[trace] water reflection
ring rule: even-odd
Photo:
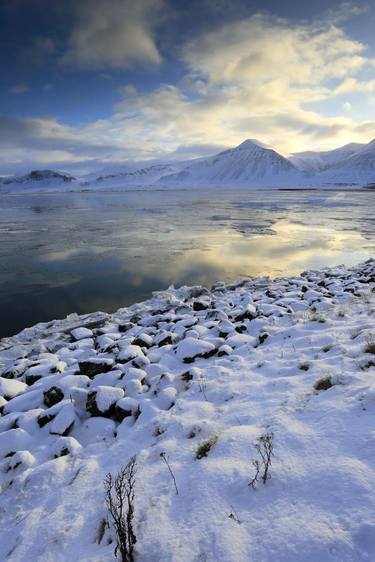
[[[3,197],[0,212],[0,336],[8,335],[36,322],[64,316],[73,311],[82,313],[97,310],[112,310],[150,296],[152,291],[165,288],[171,284],[211,284],[219,279],[230,280],[246,275],[272,275],[294,274],[306,269],[341,263],[352,264],[374,255],[374,225],[375,205],[372,193],[313,193],[309,192],[224,193],[139,193],[117,194],[77,194],[12,197]]]

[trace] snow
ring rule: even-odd
[[[56,416],[51,424],[50,433],[54,435],[64,435],[69,432],[70,429],[73,425],[76,419],[76,415],[74,406],[70,403],[68,403],[62,407],[59,412]]]
[[[177,348],[176,353],[179,359],[183,361],[189,360],[193,360],[198,357],[210,352],[214,351],[215,347],[209,342],[191,337],[192,331],[188,330],[188,336],[178,344]],[[196,332],[194,333],[198,336]]]
[[[3,431],[0,435],[0,453],[3,457],[7,457],[11,453],[24,449],[29,446],[31,441],[31,437],[25,430],[18,428],[14,429],[11,429],[7,431]]]
[[[4,397],[4,398],[8,400],[22,393],[26,390],[27,386],[26,384],[20,381],[9,379],[5,379],[0,376],[0,395]]]
[[[121,389],[103,385],[96,388],[96,402],[98,407],[101,412],[107,411],[110,407],[124,396],[124,391]]]
[[[107,517],[102,483],[108,471],[114,474],[136,453],[137,459],[135,522],[137,560],[148,562],[240,562],[298,562],[375,560],[375,503],[375,357],[373,353],[375,305],[375,259],[358,266],[309,271],[297,277],[274,279],[246,279],[227,285],[220,283],[210,289],[184,287],[157,293],[152,299],[104,316],[98,313],[40,324],[0,342],[0,396],[6,395],[0,418],[0,561],[114,561],[114,532],[107,529],[100,545],[97,538],[102,519]],[[273,433],[274,454],[270,471],[271,479],[249,487],[258,453],[254,446],[262,435]],[[83,349],[66,336],[87,325],[92,333]],[[50,393],[50,400],[61,399],[49,408],[45,393],[55,386],[64,393]],[[176,480],[178,496],[163,457],[167,458]],[[11,382],[17,382],[16,395],[7,402]],[[38,380],[26,379],[33,368],[40,367]],[[197,299],[209,303],[209,308],[195,307]],[[142,334],[145,344],[142,348],[133,344]],[[160,335],[169,334],[171,343],[164,344]],[[15,379],[5,379],[2,374],[13,371]],[[117,344],[108,347],[104,336]]]
[[[80,327],[72,330],[71,334],[75,340],[79,340],[87,338],[91,338],[93,334],[92,330],[89,329],[84,327]]]

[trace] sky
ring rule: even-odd
[[[138,160],[181,160],[209,155],[239,144],[248,137],[258,139],[285,155],[303,150],[327,150],[352,142],[370,142],[375,136],[375,0],[365,2],[274,0],[89,0],[54,2],[50,0],[0,0],[0,174],[20,173],[35,168],[52,168],[81,174]]]

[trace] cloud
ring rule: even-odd
[[[182,58],[187,67],[186,74],[179,84],[162,86],[151,92],[135,95],[128,94],[118,106],[112,121],[116,127],[126,129],[134,139],[143,138],[144,144],[157,145],[166,150],[190,144],[210,144],[214,138],[218,145],[234,146],[246,137],[256,137],[286,153],[305,148],[324,148],[353,140],[366,141],[365,133],[375,122],[357,123],[346,114],[339,117],[329,117],[326,112],[320,112],[318,105],[351,90],[372,93],[374,80],[359,81],[357,76],[365,70],[372,70],[374,62],[367,54],[365,45],[349,37],[341,28],[331,23],[293,24],[286,20],[258,14],[242,21],[232,22],[207,32],[186,44],[182,52]]]
[[[355,78],[346,78],[335,88],[333,93],[336,95],[340,95],[344,94],[360,92],[361,93],[371,93],[375,92],[375,79],[367,81],[360,81]]]
[[[130,0],[82,0],[78,6],[76,23],[70,35],[67,49],[62,58],[62,62],[68,65],[89,69],[113,67],[118,68],[124,68],[133,63],[140,62],[154,64],[159,64],[162,59],[155,41],[155,30],[160,18],[164,0],[138,0],[134,2]]]
[[[256,85],[283,77],[287,81],[296,85],[304,84],[317,85],[327,79],[342,77],[360,70],[368,62],[363,53],[366,47],[359,42],[347,37],[343,30],[334,25],[293,25],[282,19],[258,14],[241,22],[234,22],[205,34],[189,43],[185,49],[184,58],[194,74],[207,77],[211,83],[239,83]]]
[[[93,163],[98,159],[104,159],[110,155],[116,155],[120,156],[121,148],[109,143],[104,144],[98,139],[93,138],[83,130],[62,125],[52,118],[17,118],[0,115],[0,174],[12,173],[17,170],[26,171],[28,167],[52,165],[68,169],[71,165],[76,165],[80,162],[87,163],[90,159]]]
[[[126,160],[153,159],[160,157],[162,153],[158,147],[146,147],[135,138],[127,138],[120,125],[106,121],[98,121],[82,127],[69,127],[50,117],[36,118],[18,118],[0,115],[0,175],[29,171],[30,167],[37,167],[41,166],[61,169],[69,171],[87,172],[94,169],[98,169],[107,163],[115,167]]]
[[[332,9],[332,8],[328,10],[328,16],[330,20],[336,23],[341,23],[346,21],[354,16],[361,16],[369,11],[370,7],[367,3],[363,2],[357,2],[345,1]]]
[[[110,118],[98,120],[85,125],[69,127],[52,118],[22,119],[0,118],[0,171],[27,161],[60,163],[68,170],[73,167],[115,163],[128,160],[182,159],[203,156],[240,143],[245,138],[257,138],[285,154],[308,149],[326,149],[353,141],[366,142],[375,136],[375,124],[369,104],[367,120],[355,118],[357,105],[354,94],[364,98],[361,108],[363,115],[375,92],[374,60],[369,56],[365,45],[353,39],[335,23],[292,23],[286,20],[263,15],[256,15],[240,21],[232,21],[199,35],[179,48],[181,79],[173,84],[163,84],[146,92],[125,80],[123,86],[115,91],[123,98],[116,105]],[[135,6],[126,1],[112,0],[95,2],[86,0],[79,12],[79,18],[71,35],[69,51],[65,55],[65,63],[86,66],[115,66],[126,65],[137,60],[157,63],[160,59],[153,37],[161,2],[142,1]],[[138,30],[142,28],[153,46],[150,50],[140,47]],[[342,110],[342,116],[330,116],[329,112],[333,100]],[[125,32],[135,21],[135,27],[128,37]],[[130,46],[129,37],[136,38]]]

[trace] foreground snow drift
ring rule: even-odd
[[[0,342],[0,471],[1,493],[0,559],[14,561],[113,561],[113,534],[102,525],[106,514],[102,483],[107,472],[115,473],[136,453],[137,459],[135,526],[137,560],[144,562],[341,561],[375,560],[375,375],[374,312],[375,260],[352,269],[339,268],[305,273],[301,277],[271,281],[267,278],[249,279],[229,285],[218,284],[209,290],[200,287],[173,289],[155,295],[153,299],[109,315],[100,313],[42,324]],[[254,475],[253,461],[260,458],[254,445],[261,436],[272,433],[274,453],[269,481],[248,486]],[[179,492],[175,488],[164,459],[169,461]]]

